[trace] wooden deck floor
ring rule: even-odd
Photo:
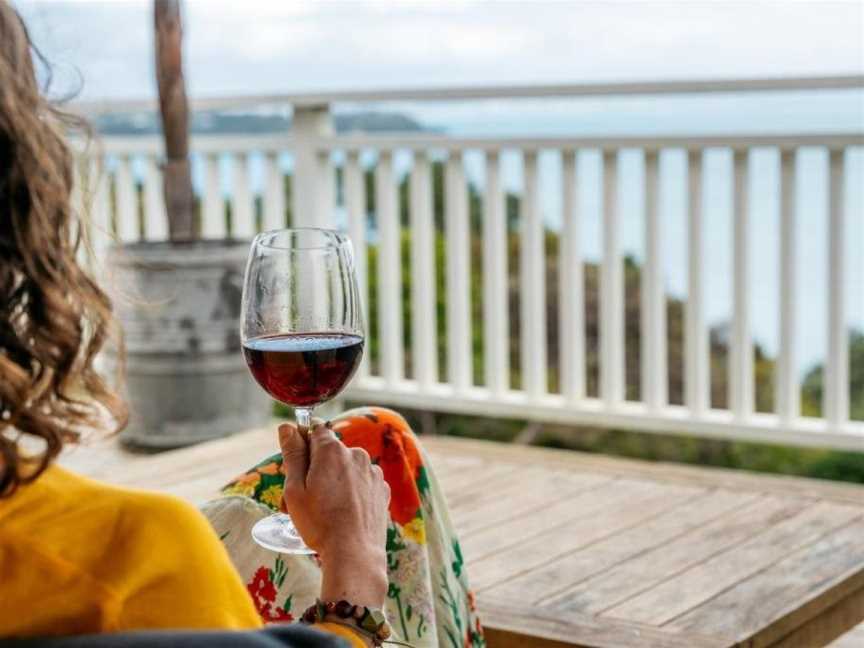
[[[533,646],[684,647],[781,646],[822,646],[864,619],[864,488],[809,480],[758,476],[736,472],[620,460],[601,456],[444,438],[424,439],[452,509],[492,647]],[[201,503],[227,479],[275,449],[272,430],[256,430],[193,448],[153,456],[129,455],[113,444],[74,449],[63,458],[64,464],[102,479],[130,485],[159,488]],[[864,647],[864,625],[836,641],[835,648]]]

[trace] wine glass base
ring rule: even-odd
[[[306,545],[288,514],[278,513],[259,520],[252,528],[251,534],[255,542],[265,548],[279,553],[301,555],[311,555],[317,553]]]

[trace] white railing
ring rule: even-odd
[[[458,99],[654,92],[753,91],[863,86],[861,76],[830,79],[601,85],[523,89],[472,89],[294,96],[294,129],[290,135],[243,137],[194,137],[191,144],[200,164],[201,230],[206,238],[248,237],[258,230],[286,226],[285,172],[290,156],[292,224],[334,226],[339,212],[354,242],[362,291],[367,295],[372,282],[367,264],[369,246],[375,247],[379,350],[373,362],[366,359],[348,394],[352,399],[410,407],[608,427],[864,450],[864,422],[849,420],[849,358],[844,253],[846,220],[863,216],[844,212],[847,150],[864,146],[864,133],[672,137],[524,138],[457,137],[427,134],[333,135],[325,102],[380,99]],[[796,237],[796,157],[800,148],[828,150],[827,350],[821,418],[802,416],[796,329],[800,241]],[[751,155],[754,149],[775,151],[780,169],[779,270],[779,336],[773,413],[755,412],[754,351],[750,303],[753,282],[749,236]],[[108,231],[124,242],[165,238],[157,138],[105,138],[106,174],[90,174],[97,248],[108,243]],[[732,314],[728,355],[728,409],[712,409],[708,328],[704,309],[705,246],[704,189],[711,180],[703,171],[703,157],[714,150],[728,151],[732,182]],[[687,175],[687,292],[684,321],[684,403],[668,403],[666,295],[663,270],[660,159],[669,151],[685,151]],[[619,192],[620,153],[639,151],[644,169],[644,256],[641,273],[639,401],[627,400],[625,324],[625,282]],[[585,151],[599,155],[602,181],[602,257],[599,262],[599,373],[596,390],[588,390],[584,277],[578,193]],[[558,237],[557,349],[547,344],[547,268],[542,175],[551,167],[537,163],[541,156],[554,159],[560,182],[562,222]],[[509,234],[502,162],[505,155],[521,161],[522,179],[517,233]],[[444,244],[445,330],[440,334],[437,320],[436,249],[440,237]],[[482,205],[480,231],[472,234],[468,156],[482,181],[473,185]],[[443,165],[443,233],[435,222],[433,167]],[[481,315],[472,316],[471,264],[481,272]],[[374,229],[370,233],[364,173],[374,172]],[[472,350],[475,327],[482,335],[483,375],[475,375]],[[404,318],[402,265],[410,265],[410,325]],[[250,185],[250,157],[261,160],[260,188]],[[399,184],[408,178],[407,222],[402,223]],[[231,180],[229,230],[222,182],[227,170]],[[519,339],[518,375],[511,373],[510,341]],[[518,323],[511,320],[511,293],[519,298]],[[518,265],[517,291],[511,290],[509,266]],[[518,240],[519,257],[509,258],[510,238]],[[410,254],[403,260],[403,229],[409,237]],[[554,391],[550,391],[549,365],[557,366]],[[344,198],[336,203],[337,168]],[[483,264],[477,264],[472,243],[479,246]],[[229,99],[224,105],[236,106],[250,99]]]

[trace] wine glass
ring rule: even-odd
[[[364,341],[361,307],[350,241],[341,233],[328,229],[299,228],[264,232],[254,238],[247,264],[242,298],[241,329],[242,346],[247,365],[258,384],[275,399],[293,408],[300,432],[308,433],[314,407],[335,397],[351,379],[362,357]],[[257,522],[251,531],[254,540],[266,548],[284,553],[309,554],[314,552],[306,546],[288,515],[279,512]]]

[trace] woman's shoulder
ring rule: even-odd
[[[68,572],[71,580],[93,584],[83,596],[109,601],[105,627],[115,630],[145,628],[186,627],[250,628],[261,623],[224,547],[204,516],[194,506],[172,495],[120,487],[93,480],[54,465],[31,484],[19,490],[6,502],[0,501],[0,564],[2,568],[3,545],[27,549],[28,560],[46,560]]]
[[[53,477],[55,481],[62,481],[66,502],[74,507],[74,502],[93,502],[95,509],[111,521],[115,541],[121,539],[116,537],[125,535],[140,539],[149,545],[163,541],[178,549],[186,545],[182,540],[196,544],[213,536],[213,532],[205,517],[189,502],[170,494],[109,484],[86,477],[57,466]],[[88,516],[90,506],[84,506],[80,512]]]
[[[50,491],[52,499],[59,503],[78,505],[91,513],[95,509],[103,509],[107,512],[119,513],[135,522],[146,522],[139,519],[138,514],[145,514],[149,517],[159,518],[200,519],[200,515],[195,507],[178,497],[165,493],[117,485],[93,479],[67,469],[58,465],[53,465],[39,479],[46,491]]]
[[[0,517],[6,517],[11,526],[25,530],[39,529],[41,538],[48,544],[60,542],[67,546],[77,539],[85,539],[90,543],[123,546],[127,551],[138,545],[153,548],[167,543],[175,552],[213,539],[213,532],[203,515],[192,505],[172,495],[118,486],[91,479],[54,464],[44,472],[34,483],[24,487],[11,497],[4,516],[0,505]]]

